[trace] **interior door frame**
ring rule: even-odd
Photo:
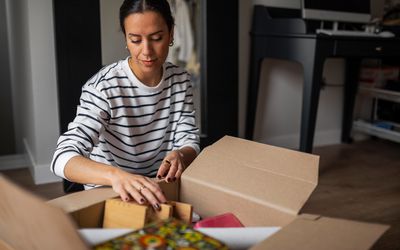
[[[222,1],[200,0],[202,4],[203,22],[202,26],[203,28],[202,34],[203,52],[201,56],[201,75],[202,83],[201,96],[202,124],[201,147],[203,148],[213,143],[225,135],[238,136],[238,36],[238,21],[239,5],[238,0]]]

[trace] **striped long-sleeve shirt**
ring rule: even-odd
[[[170,63],[164,63],[162,81],[155,87],[149,87],[140,82],[130,70],[127,58],[105,67],[96,74],[83,86],[76,117],[68,126],[68,131],[61,135],[58,141],[51,165],[51,171],[65,179],[64,169],[68,160],[75,156],[80,155],[102,163],[121,168],[130,172],[151,177],[155,176],[163,158],[169,151],[189,146],[199,153],[199,140],[198,129],[195,124],[195,116],[193,106],[193,100],[192,87],[189,74],[181,68]]]

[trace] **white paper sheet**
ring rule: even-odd
[[[229,249],[247,249],[256,244],[266,239],[276,232],[280,230],[280,227],[244,227],[240,228],[200,228],[196,229],[205,234],[206,234],[223,242],[227,245]],[[79,229],[79,232],[82,237],[87,243],[88,245],[93,246],[104,242],[109,240],[126,234],[135,230],[131,229]]]
[[[281,227],[241,227],[243,228],[237,227],[239,228],[196,228],[201,232],[217,239],[223,242],[227,245],[229,249],[247,249],[266,239],[281,229]]]
[[[120,236],[124,235],[133,231],[135,230],[131,229],[79,229],[79,232],[84,241],[90,246],[94,246]]]

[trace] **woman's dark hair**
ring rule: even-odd
[[[143,13],[146,11],[154,11],[159,13],[164,19],[170,32],[174,24],[174,19],[172,16],[170,6],[167,0],[124,0],[120,8],[119,16],[120,22],[120,26],[123,33],[125,34],[125,30],[124,23],[125,18],[131,14],[138,13]]]

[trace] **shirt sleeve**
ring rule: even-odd
[[[110,108],[106,97],[91,84],[85,84],[82,89],[82,93],[80,99],[80,103],[77,108],[77,114],[73,121],[68,126],[68,130],[63,134],[59,138],[55,152],[50,166],[52,172],[58,176],[66,179],[64,172],[65,164],[73,157],[79,155],[88,157],[94,146],[98,144],[100,135],[105,128],[110,118]]]
[[[174,138],[174,148],[179,149],[185,147],[191,147],[195,150],[198,155],[200,151],[200,143],[199,130],[195,122],[195,112],[193,100],[193,89],[191,84],[189,84],[187,89],[183,107],[182,113],[178,122],[177,127]]]

